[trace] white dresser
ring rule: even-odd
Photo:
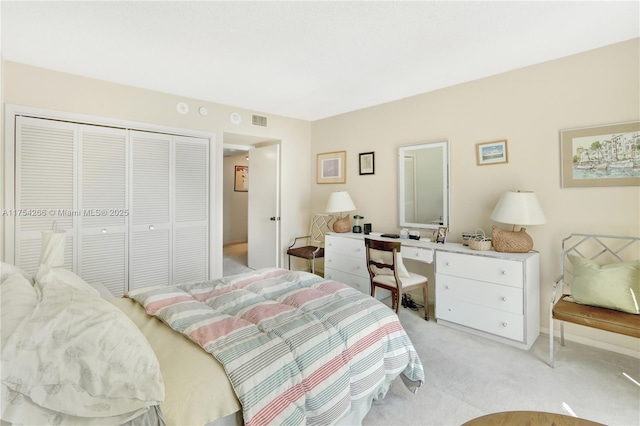
[[[474,251],[459,245],[455,248],[450,246],[445,249],[436,251],[436,316],[438,323],[467,331],[525,349],[529,349],[539,335],[539,318],[540,306],[539,283],[539,253],[501,253],[493,251]]]
[[[427,263],[435,263],[435,312],[438,323],[525,349],[529,349],[539,335],[539,315],[540,307],[539,284],[539,254],[535,252],[527,253],[501,253],[493,251],[476,251],[457,243],[436,244],[429,241],[396,239],[402,243],[402,258]],[[348,284],[365,293],[370,294],[370,286],[367,268],[363,234],[343,233],[329,233],[325,241],[325,277]],[[370,236],[377,239],[384,239],[377,236]]]

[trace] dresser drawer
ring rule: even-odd
[[[474,281],[464,278],[440,274],[436,274],[436,300],[438,303],[442,300],[455,300],[477,305],[488,308],[512,313],[521,315],[524,314],[523,309],[523,290],[519,288],[482,282],[483,281]]]
[[[425,263],[433,263],[434,253],[432,249],[417,247],[406,246],[402,245],[401,252],[403,259],[409,259]]]
[[[369,275],[366,266],[366,260],[360,258],[337,253],[331,251],[329,252],[325,252],[325,269],[330,268],[334,270],[340,271],[355,275],[369,279]]]
[[[436,301],[436,315],[439,320],[443,320],[458,324],[478,330],[521,342],[524,342],[524,316],[497,310],[453,299],[439,297]]]
[[[370,294],[370,281],[368,276],[365,278],[361,276],[351,274],[338,270],[329,267],[325,267],[325,274],[324,278],[332,280],[346,284],[366,294]]]
[[[523,287],[523,266],[522,262],[510,260],[493,258],[484,256],[469,255],[445,252],[439,252],[436,256],[436,273],[450,275],[466,278],[521,288]]]
[[[330,235],[325,236],[325,252],[336,253],[356,257],[365,261],[366,257],[365,251],[364,240],[363,239],[359,239],[344,237],[338,237]]]

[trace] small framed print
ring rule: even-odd
[[[365,153],[359,153],[359,175],[374,175],[375,160],[375,156],[374,152],[369,152]]]
[[[507,140],[496,141],[476,144],[476,151],[477,165],[488,165],[508,163],[508,157]]]
[[[249,179],[248,170],[248,166],[237,165],[235,166],[234,189],[235,192],[248,192],[248,177]]]
[[[446,239],[447,233],[447,227],[438,227],[436,238],[436,243],[442,243],[444,244]]]
[[[330,152],[317,154],[317,183],[321,184],[342,183],[346,183],[346,151],[338,151],[334,152]]]

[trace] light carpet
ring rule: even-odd
[[[395,380],[384,400],[374,402],[371,410],[364,420],[363,426],[385,425],[460,425],[472,419],[491,413],[507,411],[541,411],[570,415],[609,425],[640,426],[640,387],[622,374],[625,373],[640,382],[640,359],[568,341],[561,348],[558,340],[555,345],[555,368],[548,367],[548,335],[542,333],[529,352],[437,324],[433,319],[427,323],[422,317],[422,308],[418,311],[401,308],[400,319],[420,356],[425,369],[426,382],[415,395],[409,392],[401,381]]]

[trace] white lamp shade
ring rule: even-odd
[[[325,209],[327,213],[332,213],[352,211],[357,210],[348,192],[344,191],[340,191],[338,192],[334,192],[330,194],[327,205]]]
[[[490,217],[494,221],[507,224],[518,225],[537,225],[546,223],[546,219],[535,193],[531,191],[507,191],[501,196]]]
[[[52,267],[56,267],[64,265],[64,253],[66,238],[66,231],[60,230],[56,230],[52,231],[42,231],[42,238],[40,259],[40,263]]]

